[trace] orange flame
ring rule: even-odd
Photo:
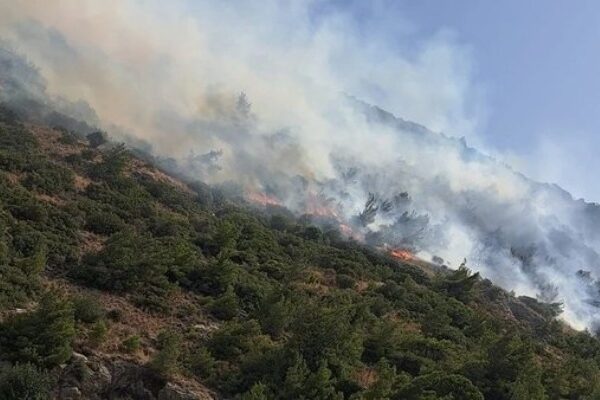
[[[363,233],[354,229],[353,227],[347,224],[339,222],[339,230],[341,234],[348,238],[352,238],[359,241],[363,242],[365,238]]]
[[[415,256],[410,251],[403,249],[393,249],[390,251],[390,255],[395,258],[404,261],[409,261],[415,259]]]
[[[311,191],[309,192],[305,202],[305,213],[321,217],[331,217],[340,220],[338,212],[332,207],[327,204],[327,201],[317,194]]]
[[[270,196],[265,193],[251,190],[247,190],[245,194],[246,199],[252,203],[259,204],[264,206],[271,205],[276,205],[281,206],[282,202],[273,196]]]
[[[348,236],[353,236],[354,233],[353,228],[346,224],[340,223],[339,228],[340,232],[345,235]]]

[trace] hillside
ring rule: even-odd
[[[22,118],[3,106],[0,111],[0,352],[3,363],[0,378],[0,398],[123,399],[183,399],[206,398],[283,399],[592,399],[600,397],[600,343],[588,333],[573,331],[557,319],[561,306],[512,295],[470,272],[464,264],[456,270],[441,269],[420,261],[406,261],[348,238],[336,226],[318,225],[311,215],[296,216],[283,207],[248,203],[229,187],[211,187],[200,182],[185,182],[157,168],[141,153],[104,140],[101,134],[89,136]]]

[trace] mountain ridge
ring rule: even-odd
[[[533,298],[516,297],[466,269],[423,271],[418,263],[396,259],[385,252],[342,237],[336,226],[315,226],[308,215],[298,218],[281,206],[254,204],[217,187],[171,178],[117,143],[97,143],[67,130],[21,121],[3,107],[0,113],[0,180],[5,183],[0,191],[0,219],[2,251],[0,298],[4,312],[0,321],[0,349],[5,362],[0,373],[0,393],[14,387],[14,375],[23,380],[32,374],[39,390],[57,398],[111,398],[118,396],[153,399],[255,398],[380,399],[464,398],[534,398],[540,392],[554,399],[563,395],[592,396],[600,389],[600,343],[586,332],[574,332],[556,319],[560,305],[542,303]],[[40,335],[57,338],[52,346],[44,346],[35,339]],[[584,385],[575,377],[588,377]],[[15,343],[14,334],[24,338]]]

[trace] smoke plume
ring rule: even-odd
[[[388,20],[384,2],[377,2],[372,11],[380,25],[365,23],[358,27],[352,16],[326,2],[260,2],[260,8],[245,2],[178,2],[168,7],[162,2],[110,1],[72,1],[54,2],[32,1],[0,1],[0,36],[5,41],[0,56],[0,99],[22,108],[32,98],[77,121],[80,127],[97,126],[146,148],[158,156],[174,158],[178,168],[190,178],[213,183],[236,182],[258,203],[283,205],[299,213],[307,212],[342,223],[346,233],[376,246],[404,249],[455,267],[466,257],[470,266],[506,289],[564,303],[564,318],[576,327],[597,329],[600,279],[600,207],[578,200],[557,186],[534,182],[466,144],[478,142],[478,89],[470,80],[469,50],[457,44],[450,33],[441,32],[424,41],[413,42],[409,22]],[[25,54],[30,65],[15,54]],[[56,116],[46,111],[44,118]]]

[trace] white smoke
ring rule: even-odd
[[[183,2],[89,1],[0,1],[0,35],[33,61],[46,81],[48,94],[72,101],[82,99],[94,109],[105,128],[125,132],[149,143],[157,155],[176,157],[191,176],[212,182],[233,181],[275,195],[283,204],[300,210],[316,198],[362,232],[368,242],[403,246],[442,257],[456,267],[465,256],[472,267],[508,289],[565,303],[565,317],[576,327],[595,327],[600,234],[594,222],[600,218],[597,206],[573,201],[570,195],[553,186],[537,184],[457,140],[436,132],[465,137],[476,143],[478,88],[471,83],[468,51],[445,32],[415,43],[407,21],[395,21],[394,37],[389,36],[390,18],[382,18],[386,29],[360,30],[351,16],[336,8],[323,8],[324,2]],[[390,110],[423,126],[400,120],[351,96]],[[372,214],[362,209],[374,193]],[[385,16],[385,3],[378,3],[380,16]]]

